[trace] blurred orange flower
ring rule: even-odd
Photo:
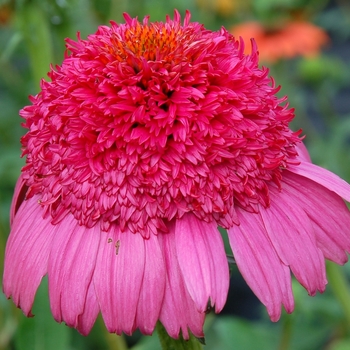
[[[12,8],[8,5],[10,4],[4,4],[0,6],[0,26],[4,26],[8,24],[12,15]]]
[[[230,31],[235,37],[242,37],[246,43],[249,39],[254,38],[258,46],[261,61],[273,63],[281,59],[289,59],[297,56],[312,57],[318,55],[322,46],[328,42],[329,38],[325,31],[321,28],[309,22],[299,20],[286,23],[278,29],[273,30],[264,28],[262,24],[258,22],[246,22],[232,27]]]
[[[207,11],[212,11],[224,17],[227,17],[232,15],[241,5],[242,0],[196,0],[196,2],[197,6]]]

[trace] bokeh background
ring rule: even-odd
[[[122,12],[141,18],[149,14],[152,21],[161,21],[176,8],[183,14],[187,8],[192,12],[192,20],[203,23],[208,29],[217,30],[223,25],[236,36],[245,38],[248,54],[250,49],[249,38],[254,36],[260,49],[261,65],[268,66],[278,85],[282,86],[280,96],[288,95],[290,104],[297,111],[292,126],[296,130],[302,128],[306,137],[305,141],[314,162],[335,172],[350,182],[350,1],[344,0],[118,0],[0,0],[0,270],[2,274],[4,248],[9,231],[8,214],[14,186],[24,160],[20,158],[20,137],[24,133],[18,111],[29,103],[28,96],[38,93],[40,79],[45,78],[51,64],[60,64],[64,55],[64,37],[75,38],[78,30],[83,38],[96,31],[98,25],[108,24],[110,20],[123,21]],[[293,284],[296,306],[292,315],[283,314],[279,322],[271,323],[265,310],[246,286],[236,267],[232,266],[231,286],[227,305],[221,315],[209,314],[205,325],[207,350],[256,350],[295,350],[343,350],[350,349],[350,291],[349,286],[350,264],[343,267],[327,264],[329,284],[325,293],[310,298],[298,283]],[[107,333],[100,318],[89,336],[85,337],[64,325],[53,322],[48,303],[46,281],[44,280],[38,292],[33,311],[36,317],[28,319],[0,292],[0,349],[31,350],[74,350],[161,349],[157,336],[145,337],[137,332],[131,337],[120,337]]]

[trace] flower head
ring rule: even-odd
[[[225,304],[229,282],[228,264],[218,225],[228,230],[231,246],[239,268],[254,292],[266,306],[272,320],[279,319],[282,303],[288,312],[293,310],[290,270],[312,295],[326,285],[324,257],[344,264],[350,243],[344,232],[350,220],[349,213],[341,197],[350,200],[350,186],[335,175],[310,163],[298,132],[291,131],[288,124],[294,118],[293,109],[275,95],[278,91],[266,68],[259,68],[257,47],[252,41],[252,53],[245,56],[243,40],[238,41],[224,29],[213,32],[191,21],[188,11],[182,24],[179,13],[175,12],[174,19],[153,23],[146,17],[141,23],[125,14],[126,23],[102,26],[85,40],[67,40],[67,53],[61,65],[51,69],[48,81],[42,81],[41,90],[20,113],[28,130],[22,141],[26,163],[16,187],[11,212],[12,227],[6,250],[4,278],[4,292],[29,316],[35,293],[43,275],[48,276],[51,309],[57,322],[64,321],[84,334],[88,333],[100,311],[109,332],[130,334],[138,327],[144,334],[151,334],[158,318],[171,336],[188,338],[188,330],[200,337],[208,304],[218,313]]]

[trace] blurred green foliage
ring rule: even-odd
[[[298,57],[291,60],[281,60],[269,68],[277,83],[282,85],[281,96],[287,94],[291,106],[296,107],[295,129],[302,128],[307,136],[305,140],[314,162],[328,168],[350,181],[350,50],[350,7],[347,1],[291,0],[134,0],[0,0],[0,262],[2,271],[4,249],[9,230],[8,217],[11,198],[14,186],[24,160],[20,158],[20,138],[24,131],[21,127],[18,112],[23,106],[29,104],[28,95],[38,93],[40,79],[45,78],[51,64],[60,64],[64,55],[64,37],[75,38],[78,30],[83,37],[96,31],[97,25],[106,24],[111,20],[123,21],[122,12],[141,18],[149,14],[152,20],[162,20],[176,8],[183,14],[186,9],[191,10],[193,20],[201,22],[209,29],[216,30],[223,25],[228,27],[246,20],[258,20],[262,23],[272,24],[301,13],[304,17],[327,30],[331,37],[331,42],[319,56],[311,58]],[[209,315],[206,322],[206,349],[227,349],[246,350],[252,349],[311,350],[315,349],[341,350],[350,348],[350,322],[343,309],[349,294],[341,295],[333,281],[324,294],[311,299],[299,284],[294,285],[296,309],[292,315],[284,314],[279,322],[274,324],[269,321],[262,306],[259,320],[251,321],[231,315],[219,316]],[[125,349],[131,347],[136,350],[159,349],[160,345],[156,337],[143,337],[137,332],[131,337],[118,337],[107,333],[100,318],[90,335],[85,337],[62,324],[55,323],[49,309],[45,280],[38,292],[34,307],[35,318],[27,319],[0,293],[0,349],[31,350]],[[337,270],[346,286],[350,273],[348,266]],[[328,272],[333,276],[332,266]]]

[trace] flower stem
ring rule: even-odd
[[[108,333],[106,333],[106,338],[108,346],[108,350],[127,350],[128,348],[125,338],[123,335],[119,335]]]
[[[287,316],[289,317],[284,317],[283,320],[282,327],[281,338],[278,350],[285,350],[289,349],[290,341],[291,343],[292,333],[292,324],[293,326],[292,320],[292,316],[290,315]]]
[[[169,336],[164,327],[160,322],[158,322],[156,327],[160,342],[163,350],[201,350],[202,348],[201,344],[198,339],[191,334],[189,340],[184,340],[181,335],[180,335],[179,339],[173,339],[173,338]]]
[[[350,287],[343,269],[339,266],[333,263],[327,262],[327,274],[330,284],[335,296],[342,307],[347,323],[348,329],[350,332],[350,302],[349,304],[350,296]]]

